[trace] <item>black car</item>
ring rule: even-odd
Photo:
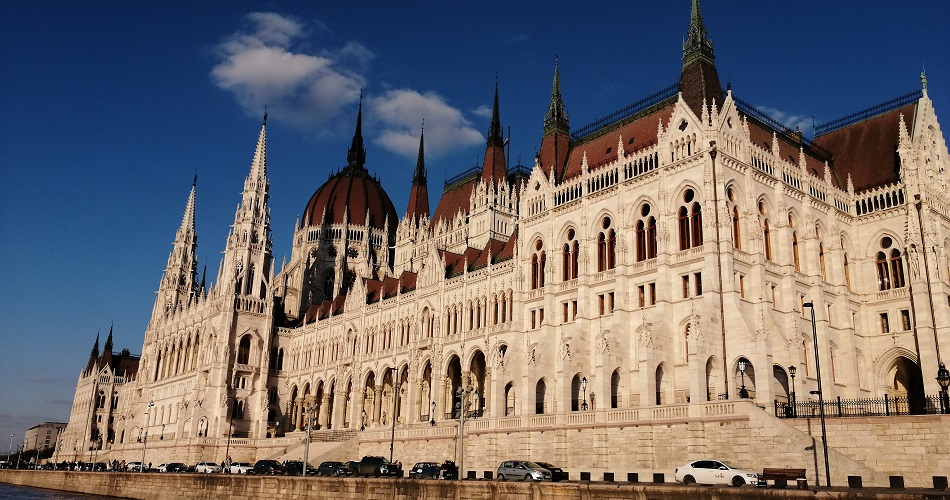
[[[255,475],[285,475],[285,468],[276,460],[259,460],[255,464],[253,470]]]
[[[170,472],[181,473],[188,472],[188,466],[183,463],[167,463],[163,466],[159,466],[158,469],[159,472]]]
[[[346,476],[350,474],[349,470],[343,462],[335,461],[325,461],[320,464],[317,469],[316,475],[323,476]]]
[[[303,475],[303,462],[295,460],[288,460],[283,463],[284,475],[299,476]],[[309,466],[307,468],[307,475],[311,476],[316,475],[316,470]]]
[[[544,462],[536,462],[537,464],[551,472],[551,481],[555,482],[569,479],[569,474],[561,469],[562,468],[557,467],[552,464]]]
[[[415,479],[423,478],[432,479],[455,479],[457,476],[457,466],[451,461],[446,461],[441,464],[434,462],[420,462],[415,464],[409,471],[409,479]]]

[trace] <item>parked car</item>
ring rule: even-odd
[[[534,462],[519,460],[506,461],[501,462],[497,470],[497,478],[503,481],[509,479],[530,480],[541,481],[546,480],[550,481],[552,477],[552,473],[547,469]]]
[[[286,475],[300,476],[303,475],[303,462],[295,460],[288,460],[283,463],[284,471]],[[307,475],[310,476],[316,475],[316,470],[312,467],[308,465],[307,470]]]
[[[254,468],[253,464],[246,462],[232,462],[229,468],[229,473],[234,474],[253,474],[253,470]]]
[[[433,479],[439,479],[442,471],[441,464],[434,462],[418,462],[410,470],[408,476],[411,479],[418,479],[422,478]]]
[[[284,466],[275,460],[258,460],[253,467],[253,473],[259,475],[281,475],[285,474]]]
[[[379,456],[365,456],[359,461],[352,461],[347,463],[347,467],[353,475],[358,476],[362,475],[369,476],[387,476],[402,477],[403,473],[402,469],[396,464],[390,462],[386,458]]]
[[[569,474],[561,468],[554,465],[550,463],[544,462],[536,462],[537,464],[551,472],[551,481],[555,482],[569,479]]]
[[[750,470],[740,469],[720,460],[701,459],[686,464],[676,468],[674,476],[676,481],[688,485],[696,483],[701,484],[712,484],[731,485],[737,487],[750,483],[754,485],[758,483],[758,473]]]
[[[220,465],[216,463],[212,462],[198,462],[195,467],[195,473],[221,473],[222,469]]]
[[[166,463],[160,464],[157,468],[157,472],[186,472],[188,468],[184,463],[176,463]]]
[[[409,478],[450,479],[456,479],[458,471],[458,469],[454,462],[446,460],[441,464],[434,462],[420,462],[415,464],[409,471]]]
[[[317,475],[322,476],[345,476],[350,474],[349,470],[343,462],[333,461],[325,461],[320,464],[317,469]]]
[[[126,465],[126,470],[130,472],[141,472],[142,470],[142,463],[137,461],[132,461],[134,462],[128,462]]]

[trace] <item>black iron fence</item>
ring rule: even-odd
[[[882,398],[871,398],[843,399],[839,396],[835,399],[824,401],[825,418],[879,416],[933,414],[944,413],[950,409],[942,409],[940,397],[936,395],[932,396],[911,397],[903,396],[886,396]],[[775,415],[780,418],[818,418],[820,413],[819,403],[814,400],[790,402],[774,401]]]

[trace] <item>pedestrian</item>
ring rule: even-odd
[[[152,462],[149,462],[148,464],[148,468],[145,470],[151,470],[152,466]]]

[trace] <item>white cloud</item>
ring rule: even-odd
[[[220,61],[210,72],[215,85],[232,93],[245,111],[253,115],[262,114],[266,105],[275,119],[324,130],[344,107],[355,102],[366,80],[362,73],[375,56],[369,49],[354,41],[347,42],[341,49],[324,49],[320,54],[310,54],[294,50],[294,43],[306,37],[305,25],[295,18],[275,13],[249,13],[250,28],[231,35],[217,46]]]
[[[809,137],[813,136],[813,118],[809,116],[791,114],[768,106],[760,106],[759,110],[786,126],[793,131],[797,129],[803,133],[805,137]]]
[[[493,110],[491,106],[483,105],[471,110],[472,114],[481,117],[490,119],[492,116]]]
[[[467,147],[484,142],[485,139],[462,114],[461,111],[447,104],[443,97],[433,92],[422,93],[409,89],[389,90],[381,96],[369,99],[368,103],[371,108],[373,117],[379,124],[379,135],[373,142],[395,153],[410,158],[415,158],[418,152],[419,132],[425,119],[425,153],[427,157],[437,157],[460,147]]]

